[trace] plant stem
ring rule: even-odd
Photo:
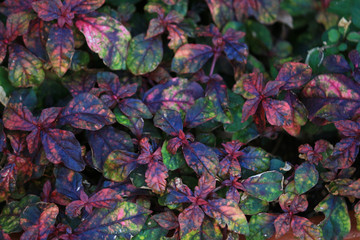
[[[219,56],[216,52],[214,55],[214,56],[211,67],[210,71],[209,76],[213,75],[214,70],[217,60]]]

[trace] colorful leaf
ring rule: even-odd
[[[45,78],[45,74],[43,68],[43,63],[34,55],[21,45],[15,44],[11,44],[9,47],[9,79],[13,86],[18,87],[26,87],[37,86],[41,84]]]
[[[242,149],[243,154],[239,157],[240,166],[246,168],[258,173],[263,172],[269,169],[270,165],[270,161],[271,159],[270,154],[261,148],[249,146]]]
[[[0,216],[0,225],[2,226],[2,230],[6,233],[9,233],[20,232],[22,229],[20,225],[20,215],[27,206],[31,205],[40,201],[40,197],[33,195],[28,195],[24,197],[19,201],[13,201],[11,202],[3,208],[1,213]]]
[[[161,129],[168,134],[173,136],[177,136],[178,135],[180,130],[183,130],[183,125],[181,116],[179,112],[172,110],[165,109],[157,112],[154,117],[154,125],[159,128]]]
[[[167,169],[165,165],[162,162],[158,161],[152,161],[148,164],[148,168],[145,174],[145,182],[147,183],[148,187],[150,187],[154,193],[161,194],[165,191],[166,187],[166,179],[168,176]]]
[[[284,177],[280,172],[274,171],[270,171],[252,176],[242,182],[243,190],[249,194],[260,199],[270,202],[275,200],[282,194],[283,188],[283,183]]]
[[[32,7],[35,12],[37,12],[39,18],[40,18],[45,21],[50,21],[58,19],[62,14],[61,9],[63,6],[62,2],[59,0],[51,0],[47,1],[42,0],[44,1],[35,1],[32,3]]]
[[[113,209],[97,209],[90,215],[74,230],[74,234],[81,239],[86,239],[84,238],[93,239],[112,239],[118,237],[129,239],[140,232],[147,218],[151,211],[137,205],[133,203],[127,202],[121,202]]]
[[[213,20],[218,27],[220,28],[227,23],[234,20],[235,17],[234,12],[232,8],[232,4],[233,0],[206,0],[206,2],[210,10]]]
[[[294,216],[291,222],[291,226],[293,230],[295,236],[299,238],[300,239],[313,239],[315,240],[320,239],[318,240],[323,239],[322,232],[321,228],[316,225],[310,221],[306,218],[297,216]]]
[[[329,159],[325,160],[332,163],[325,167],[328,167],[342,169],[350,167],[355,161],[356,158],[358,154],[359,150],[360,143],[356,140],[353,138],[344,138],[346,139],[341,139],[335,146],[334,150]]]
[[[350,219],[347,208],[347,204],[343,198],[338,196],[329,195],[315,207],[315,211],[319,212],[320,211],[325,214],[325,218],[320,224],[323,234],[324,239],[328,240],[336,238],[343,238],[350,232],[351,226]]]
[[[196,99],[203,96],[203,89],[198,83],[194,82],[190,82],[186,79],[182,78],[171,78],[166,83],[157,85],[146,92],[143,98],[144,103],[148,106],[149,110],[154,114],[161,108],[176,110],[178,111],[183,110],[185,111],[191,107],[194,103]]]
[[[30,239],[47,239],[48,235],[51,233],[53,225],[55,224],[56,218],[59,212],[59,208],[53,203],[48,203],[40,202],[36,204],[29,206],[21,213],[20,223],[22,227],[25,231],[21,236],[21,240]]]
[[[211,47],[207,45],[201,44],[185,44],[179,48],[176,52],[174,57],[172,61],[171,69],[176,72],[180,74],[189,73],[194,73],[201,69],[206,62],[213,56],[213,51]]]
[[[352,79],[340,74],[323,74],[317,76],[306,85],[302,91],[304,97],[303,101],[309,112],[311,120],[321,120],[320,123],[324,123],[324,119],[328,121],[334,121],[350,119],[358,110],[360,106],[360,88]]]
[[[133,145],[130,136],[125,132],[119,130],[111,126],[107,126],[97,131],[89,131],[87,134],[89,144],[92,150],[93,158],[93,162],[94,166],[102,171],[104,163],[111,152],[115,150],[122,150],[133,151]]]
[[[303,162],[295,171],[295,178],[294,176],[295,183],[295,188],[298,194],[302,194],[308,191],[316,185],[319,179],[319,174],[316,168],[313,164],[308,162]]]
[[[28,109],[28,108],[19,103],[16,104],[10,103],[5,110],[3,114],[3,119],[4,127],[9,129],[12,130],[31,131],[35,129],[36,127],[35,125],[37,121],[36,120],[33,116],[33,115]]]
[[[284,90],[299,89],[300,88],[310,80],[312,73],[312,69],[307,65],[302,63],[288,62],[283,65],[279,72],[277,77],[276,77],[275,81],[282,81],[286,82],[284,86],[281,88]]]
[[[68,131],[56,129],[49,129],[41,134],[41,138],[44,150],[46,154],[47,159],[52,163],[57,164],[63,162],[65,166],[75,171],[82,171],[85,167],[85,163],[82,158],[81,153],[81,149],[80,144],[75,137],[73,133]]]
[[[79,200],[80,198],[80,192],[84,190],[82,183],[82,176],[80,173],[76,172],[64,167],[58,167],[55,171],[56,182],[55,187],[56,185],[56,191],[59,193],[64,195],[72,200]]]
[[[49,37],[47,41],[46,48],[48,54],[53,67],[57,75],[61,77],[66,73],[69,68],[75,51],[74,46],[75,48],[73,33],[71,29],[67,27],[60,28],[57,24],[53,24],[49,33]]]
[[[163,158],[163,162],[167,169],[173,171],[179,168],[184,164],[185,164],[185,160],[183,154],[180,152],[176,152],[176,154],[171,154],[167,149],[168,141],[165,141],[162,146],[161,153]]]
[[[132,171],[136,168],[138,164],[137,165],[136,159],[137,155],[133,153],[119,150],[118,151],[114,151],[110,153],[104,163],[103,169],[104,173],[104,177],[108,178],[114,181],[120,182],[125,180]]]
[[[59,120],[61,124],[69,124],[76,128],[84,129],[92,131],[98,130],[105,126],[105,125],[109,125],[115,122],[115,115],[106,107],[104,105],[100,99],[91,94],[87,93],[83,93],[74,97],[68,104],[63,111]]]
[[[68,2],[71,7],[71,11],[77,14],[86,14],[94,11],[99,8],[104,4],[105,0],[91,0],[73,1],[67,0],[65,1],[67,4]]]
[[[194,230],[199,230],[202,224],[204,217],[204,213],[202,209],[198,206],[193,204],[187,208],[179,214],[178,220],[180,226],[181,236],[183,236],[190,232]]]
[[[235,201],[224,199],[215,199],[213,200],[209,200],[207,205],[202,206],[206,214],[211,217],[216,219],[220,226],[225,227],[227,224],[228,229],[235,232],[247,235],[249,232],[249,228],[248,223],[245,216]]]
[[[276,233],[275,238],[279,238],[289,231],[291,226],[291,219],[292,219],[289,213],[285,213],[280,215],[275,219],[274,224]]]
[[[127,60],[127,65],[130,71],[135,75],[142,75],[151,72],[155,70],[162,60],[163,56],[163,52],[162,41],[159,37],[154,38],[146,39],[144,34],[140,34],[135,37],[131,40],[128,52]]]
[[[269,98],[265,99],[267,100],[262,101],[262,104],[264,108],[266,116],[266,118],[271,125],[279,126],[286,125],[290,125],[292,122],[291,113],[291,109],[288,103],[284,101],[276,100]]]
[[[213,176],[216,176],[217,172],[218,172],[219,162],[217,155],[208,147],[203,144],[198,142],[195,142],[188,145],[183,146],[183,151],[185,159],[188,165],[199,175],[206,174],[208,173]]]
[[[104,60],[105,65],[109,66],[111,69],[115,70],[126,69],[126,63],[127,49],[131,36],[127,29],[118,21],[111,17],[107,16],[100,16],[96,17],[86,16],[82,16],[76,23],[77,28],[85,35],[89,48],[93,51],[99,54],[99,57]]]
[[[137,118],[151,119],[153,116],[146,105],[140,100],[138,99],[128,98],[122,100],[119,105],[120,110],[128,116],[130,117]]]
[[[174,229],[180,226],[177,220],[177,216],[171,211],[166,211],[158,214],[153,215],[151,218],[155,220],[160,226],[168,230]]]

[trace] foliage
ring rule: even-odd
[[[0,149],[0,239],[167,239],[237,239],[242,235],[251,240],[263,240],[273,237],[280,237],[290,231],[299,239],[344,239],[351,229],[349,212],[353,210],[360,229],[360,180],[359,176],[360,118],[360,3],[354,0],[148,0],[5,0],[0,3]],[[314,214],[325,215],[320,224],[310,221]]]

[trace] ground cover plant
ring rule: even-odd
[[[237,239],[241,236],[251,240],[263,240],[273,237],[279,238],[291,230],[297,239],[344,239],[351,229],[349,213],[354,213],[360,230],[360,164],[358,156],[360,139],[360,2],[355,0],[132,0],[6,0],[0,2],[0,151],[0,239],[56,239],[69,240],[92,239],[197,239],[206,240]],[[324,216],[319,224],[312,222],[312,216]]]

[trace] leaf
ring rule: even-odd
[[[307,162],[303,162],[295,171],[295,175],[294,179],[295,181],[295,188],[298,194],[302,194],[308,191],[316,185],[319,179],[319,174],[314,164]]]
[[[182,78],[173,78],[162,84],[158,84],[146,92],[143,98],[144,103],[148,106],[149,110],[154,114],[161,108],[171,109],[178,111],[183,110],[185,111],[191,107],[194,103],[196,99],[203,96],[203,89],[198,83],[194,82],[190,82],[186,79]]]
[[[331,55],[324,58],[323,64],[327,70],[328,69],[330,72],[337,73],[345,73],[351,71],[351,68],[346,60],[343,56],[339,55]]]
[[[127,50],[128,46],[131,36],[127,29],[117,20],[109,16],[105,16],[92,17],[88,15],[87,16],[83,16],[79,19],[75,23],[78,29],[84,34],[88,44],[89,48],[93,51],[99,54],[99,56],[110,69],[115,70],[120,70],[126,68],[126,64]]]
[[[23,231],[20,225],[20,215],[26,207],[32,204],[36,203],[40,201],[40,197],[33,195],[28,195],[24,197],[19,201],[13,201],[7,204],[2,210],[0,217],[0,225],[2,226],[2,230],[6,233],[11,233]]]
[[[223,239],[223,235],[219,226],[216,222],[216,221],[206,216],[205,216],[203,221],[200,227],[200,229],[191,231],[189,233],[182,237],[183,240],[219,240]]]
[[[74,97],[82,93],[87,93],[91,91],[94,88],[96,80],[96,75],[82,72],[77,72],[73,74],[72,73],[71,77],[66,76],[62,79],[62,83],[69,91],[72,95]]]
[[[227,224],[228,229],[237,233],[248,235],[249,231],[248,223],[245,216],[235,201],[224,199],[215,199],[213,200],[208,200],[208,205],[203,205],[202,207],[205,213],[209,216],[216,219],[221,227],[225,227]]]
[[[140,100],[138,99],[128,98],[123,100],[122,100],[119,105],[120,110],[125,114],[130,117],[137,118],[151,119],[153,116],[152,114],[146,105]]]
[[[115,150],[120,150],[133,151],[133,144],[129,135],[125,132],[119,130],[111,126],[107,126],[97,131],[91,131],[87,132],[88,142],[92,150],[93,158],[93,163],[96,168],[102,171],[104,163],[111,152]]]
[[[322,122],[325,120],[330,121],[334,121],[350,119],[358,110],[360,106],[360,88],[352,79],[340,74],[323,74],[317,76],[306,85],[302,91],[302,95],[304,96],[303,102],[309,111],[309,118],[312,120],[316,119]]]
[[[1,5],[0,12],[7,16],[15,13],[22,12],[26,12],[30,10],[32,10],[32,4],[33,0],[5,0]]]
[[[179,221],[180,227],[181,236],[183,236],[190,232],[194,230],[199,230],[202,224],[204,217],[204,213],[202,209],[198,206],[194,204],[192,204],[187,208],[179,214],[178,221]]]
[[[38,18],[31,21],[26,34],[23,35],[23,40],[26,47],[28,49],[34,54],[38,57],[45,60],[48,58],[46,50],[46,44],[48,33],[50,26],[51,26],[49,22],[45,22]]]
[[[15,165],[13,162],[12,164],[8,164],[3,167],[0,171],[0,201],[6,201],[12,191],[13,193],[16,186],[16,178]]]
[[[266,116],[266,118],[271,125],[280,126],[285,125],[289,125],[292,123],[291,108],[290,106],[287,102],[278,100],[270,99],[272,98],[267,98],[266,100],[262,101],[262,105],[264,108]]]
[[[165,28],[163,23],[162,22],[160,18],[154,18],[150,20],[148,29],[147,30],[145,38],[146,39],[152,38],[157,36],[165,32]]]
[[[249,222],[249,226],[250,232],[248,236],[250,239],[257,240],[265,240],[274,235],[275,231],[274,222],[276,218],[277,217],[273,215],[268,213],[260,213],[252,216]]]
[[[85,163],[82,158],[81,153],[81,148],[80,144],[77,140],[72,132],[63,130],[55,129],[49,129],[44,132],[42,132],[41,137],[42,142],[45,153],[48,160],[53,163],[56,164],[63,162],[65,166],[75,171],[82,171],[85,167]]]
[[[219,161],[217,156],[210,148],[203,144],[198,142],[195,142],[188,145],[183,146],[183,151],[185,159],[187,163],[198,175],[202,175],[208,173],[213,176],[216,176],[219,166]]]
[[[201,44],[185,44],[179,48],[176,52],[171,65],[171,69],[176,72],[180,74],[189,73],[194,73],[201,69],[206,62],[213,56],[213,51],[211,47],[207,45]]]
[[[53,225],[55,224],[56,218],[59,212],[59,208],[53,203],[38,202],[37,204],[28,206],[21,214],[20,223],[25,232],[22,234],[21,239],[47,239],[48,235],[51,233]]]
[[[10,42],[15,40],[18,36],[21,36],[27,33],[29,26],[30,21],[36,17],[33,13],[21,12],[19,13],[15,13],[8,16],[6,23],[6,34],[8,35],[8,39]]]
[[[57,24],[53,24],[50,31],[46,46],[46,50],[49,56],[52,65],[57,75],[61,77],[66,73],[69,68],[75,51],[74,47],[75,47],[74,39],[72,30],[67,27],[60,28]]]
[[[183,155],[181,152],[176,152],[176,154],[174,155],[170,153],[167,149],[168,141],[165,141],[162,146],[161,153],[163,158],[163,162],[167,169],[173,171],[179,168],[186,163]]]
[[[301,239],[306,239],[312,240],[310,239],[318,240],[323,239],[322,231],[321,228],[316,225],[304,217],[294,216],[291,222],[291,226],[293,230],[295,236]]]
[[[32,7],[35,12],[37,12],[39,18],[40,18],[45,21],[50,21],[58,19],[62,14],[61,9],[63,6],[62,2],[59,0],[45,0],[41,1],[37,1],[32,3]]]
[[[324,161],[330,163],[325,167],[329,168],[332,168],[345,169],[349,167],[354,163],[359,151],[359,148],[360,144],[356,139],[352,138],[344,138],[346,139],[341,139],[335,146],[334,150],[329,158]]]
[[[81,239],[112,239],[118,237],[129,239],[140,232],[147,218],[151,211],[137,205],[133,203],[127,202],[118,203],[115,209],[97,209],[90,215],[74,230],[74,234],[78,236]]]
[[[136,159],[137,155],[133,153],[120,150],[115,150],[108,155],[107,159],[106,159],[103,167],[103,171],[104,177],[108,178],[114,181],[120,182],[125,180],[132,171],[136,168],[138,164],[137,165]]]
[[[280,172],[274,171],[269,171],[263,173],[252,176],[242,182],[242,186],[247,193],[255,197],[266,201],[271,202],[275,200],[282,194],[283,188],[283,183],[284,177]]]
[[[334,196],[329,194],[326,198],[317,205],[314,210],[318,212],[320,211],[325,214],[325,218],[320,224],[323,234],[324,239],[329,240],[336,238],[343,238],[350,232],[351,228],[350,218],[348,212],[346,203],[343,198],[338,196]]]
[[[284,212],[289,212],[293,214],[296,214],[300,212],[305,212],[308,207],[308,202],[306,196],[307,195],[298,195],[292,192],[294,191],[292,190],[285,189],[286,193],[282,194],[279,198],[279,202],[280,206]],[[286,187],[289,188],[289,185]]]
[[[265,212],[268,210],[268,206],[269,206],[268,202],[248,195],[244,193],[241,197],[239,205],[240,209],[242,210],[245,215],[253,215],[257,214],[261,212]]]
[[[71,7],[71,11],[77,14],[86,14],[94,11],[99,8],[104,4],[105,0],[90,0],[82,1],[84,0],[78,1],[72,1],[68,0],[67,2],[69,2]]]
[[[242,168],[243,167],[249,169],[257,173],[263,172],[269,169],[270,165],[270,161],[271,159],[270,154],[261,148],[257,147],[248,146],[241,150],[244,154],[239,157],[239,161]]]
[[[135,240],[154,239],[161,239],[166,236],[168,231],[157,224],[154,220],[150,219],[148,219],[140,233],[136,235],[133,239]]]
[[[37,86],[41,84],[45,78],[45,74],[43,68],[43,63],[34,55],[21,45],[15,44],[11,44],[9,47],[9,79],[13,86],[18,87],[26,87]]]
[[[5,109],[3,115],[3,119],[4,127],[9,129],[12,130],[31,131],[35,129],[36,127],[35,125],[37,121],[36,120],[33,116],[33,115],[29,110],[28,108],[24,106],[20,103],[9,103]]]
[[[151,218],[157,222],[160,226],[168,230],[175,229],[180,226],[179,225],[177,218],[177,216],[171,211],[166,211],[158,214],[153,215]]]
[[[177,136],[178,135],[180,130],[183,130],[183,125],[180,113],[176,111],[172,110],[165,109],[157,112],[154,117],[154,125],[159,128],[161,129],[168,134],[173,136]]]
[[[84,129],[92,131],[98,130],[105,126],[105,125],[109,125],[115,122],[115,115],[106,107],[104,105],[100,99],[91,94],[87,93],[83,93],[74,97],[68,104],[63,111],[60,118],[60,124],[69,124],[76,128]]]
[[[151,188],[154,193],[161,194],[165,191],[166,187],[166,179],[168,176],[168,172],[166,167],[162,162],[158,161],[152,161],[148,164],[148,168],[145,174],[145,181],[147,184],[147,186]]]
[[[276,81],[282,81],[286,82],[284,86],[282,86],[282,89],[285,90],[298,89],[300,88],[310,80],[312,73],[312,69],[307,64],[292,62],[288,62],[283,65],[278,74],[275,80]]]
[[[130,43],[127,60],[127,65],[130,71],[135,75],[142,75],[151,72],[155,70],[162,60],[163,56],[163,52],[162,41],[160,37],[151,38],[146,40],[144,34],[140,34],[133,38]]]
[[[275,219],[274,224],[276,233],[275,238],[279,238],[288,232],[289,232],[291,225],[291,220],[292,218],[289,213],[285,213],[280,215]]]
[[[186,112],[185,123],[184,123],[187,128],[194,128],[216,117],[216,113],[214,111],[214,105],[212,101],[211,101],[207,98],[200,98],[196,100],[194,105]]]
[[[66,196],[72,200],[79,200],[80,198],[80,192],[84,190],[82,183],[82,176],[80,173],[76,172],[64,167],[58,167],[57,169],[56,167],[54,174],[56,178],[56,182],[55,186],[57,192]]]
[[[233,0],[206,0],[206,2],[210,10],[213,20],[217,26],[218,28],[222,28],[225,24],[235,19],[235,17],[232,5]]]

